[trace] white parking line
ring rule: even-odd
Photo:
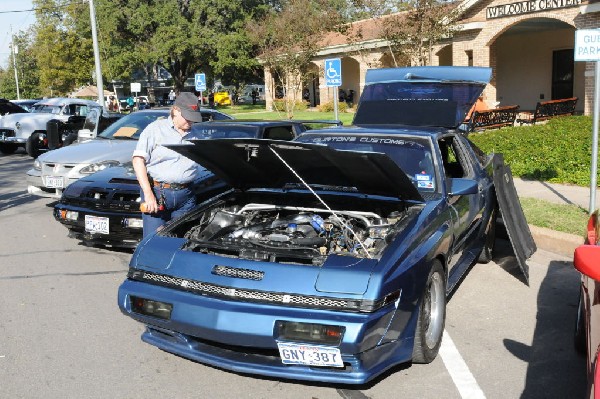
[[[444,330],[442,342],[439,353],[443,362],[460,394],[462,398],[469,399],[485,399],[485,396],[461,355],[446,330]]]

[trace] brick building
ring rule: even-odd
[[[538,101],[578,96],[577,111],[592,114],[594,79],[594,62],[573,62],[575,30],[600,28],[600,3],[588,2],[580,0],[464,0],[460,5],[459,30],[449,39],[435,45],[430,58],[430,65],[479,66],[489,66],[493,68],[493,77],[484,94],[488,105],[519,105],[522,110],[533,110]],[[380,38],[380,23],[375,20],[364,20],[353,23],[351,31],[360,30],[362,40],[350,43],[347,37],[332,34],[324,39],[325,45],[311,64],[312,80],[307,85],[310,103],[314,106],[332,101],[334,89],[325,87],[323,76],[324,59],[341,58],[342,66],[342,89],[348,92],[353,89],[357,101],[364,86],[364,79],[367,68],[394,67],[386,42]],[[271,106],[273,81],[267,69],[265,73],[267,107]]]

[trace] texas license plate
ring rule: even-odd
[[[105,217],[100,217],[89,215],[85,215],[85,228],[86,232],[94,233],[109,234],[109,219]]]
[[[46,187],[49,188],[64,188],[64,182],[63,177],[46,176]]]
[[[311,366],[334,367],[343,367],[343,364],[339,348],[305,345],[288,343],[278,342],[278,346],[281,359],[284,364],[298,364]]]

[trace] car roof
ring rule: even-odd
[[[74,98],[68,98],[58,97],[56,98],[51,98],[39,100],[37,103],[45,105],[49,105],[53,106],[54,105],[77,104],[85,104],[90,106],[94,106],[101,107],[97,102],[90,100]]]
[[[20,113],[27,113],[27,110],[26,110],[18,105],[8,100],[4,99],[0,99],[0,115],[3,115],[9,113],[9,114]]]

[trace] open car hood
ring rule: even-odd
[[[200,164],[228,183],[232,187],[244,190],[253,188],[292,189],[304,189],[305,187],[290,168],[294,170],[311,188],[393,197],[405,200],[423,201],[422,197],[405,173],[386,154],[380,153],[335,150],[325,145],[271,140],[251,139],[215,139],[213,140],[192,140],[193,145],[172,145],[166,146]]]
[[[353,122],[354,125],[394,124],[399,125],[456,128],[464,121],[466,115],[491,79],[491,68],[475,67],[408,67],[404,68],[395,68],[373,69],[367,71],[365,87],[361,96]]]

